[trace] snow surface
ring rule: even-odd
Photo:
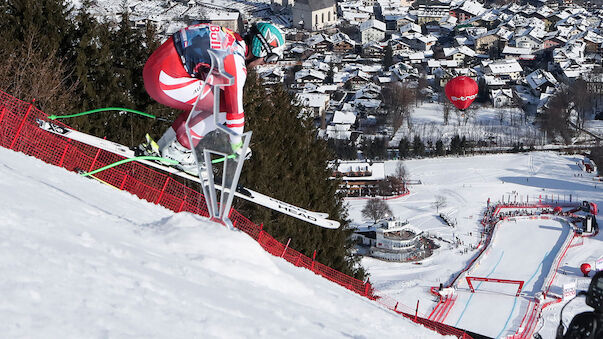
[[[269,254],[243,232],[233,231],[189,213],[175,213],[130,195],[19,153],[0,148],[0,259],[0,291],[3,300],[0,304],[0,332],[4,338],[280,338],[292,337],[313,338],[389,338],[437,338],[441,336],[409,321],[348,290]]]
[[[393,263],[366,257],[361,262],[371,275],[370,279],[377,291],[396,299],[408,309],[413,309],[419,300],[419,313],[427,317],[436,305],[437,299],[429,293],[429,288],[449,283],[478,252],[473,248],[480,242],[481,220],[488,201],[537,202],[538,198],[561,201],[591,201],[602,207],[603,201],[603,182],[596,181],[594,175],[582,171],[577,163],[584,159],[582,155],[562,155],[552,152],[534,152],[521,154],[509,154],[408,160],[403,162],[412,181],[419,180],[422,184],[409,186],[410,195],[386,201],[396,218],[404,220],[433,236],[446,240],[437,242],[441,247],[430,257],[418,263]],[[559,246],[558,242],[564,231],[559,223],[544,220],[534,221],[518,220],[516,225],[505,223],[502,231],[494,240],[493,249],[480,265],[478,274],[493,272],[492,277],[514,280],[527,280],[538,270],[531,282],[540,284]],[[483,292],[475,294],[470,306],[499,303],[502,297],[507,308],[503,304],[495,320],[486,322],[483,313],[466,314],[457,322],[467,302],[461,289],[445,323],[483,334],[495,336],[513,334],[525,313],[525,302],[530,295],[520,297],[511,315],[511,310],[515,301],[509,289],[517,289],[512,285],[505,288],[484,283],[482,289],[499,289],[498,293]],[[594,261],[603,254],[603,234],[592,238],[585,238],[583,246],[569,248],[550,290],[560,295],[562,284],[577,280],[579,290],[586,290],[591,279],[582,277],[579,267],[584,261],[594,266]],[[564,302],[545,308],[544,319],[537,327],[543,338],[553,338],[559,321],[559,312]],[[350,216],[355,226],[365,226],[372,223],[360,215],[367,199],[347,198]],[[458,222],[455,228],[446,225],[438,216],[434,204],[437,195],[444,197],[448,205],[439,210]],[[569,305],[564,312],[564,323],[568,324],[573,315],[589,309],[581,298]],[[394,175],[397,161],[389,161],[385,163],[385,174]],[[457,245],[452,244],[457,237],[461,243]],[[523,288],[532,291],[531,285]]]

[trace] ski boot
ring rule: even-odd
[[[152,156],[161,157],[159,147],[156,142],[152,139],[148,133],[145,136],[145,141],[139,145],[138,146],[134,151],[136,156]]]
[[[164,158],[177,161],[179,163],[172,166],[184,172],[197,177],[199,173],[199,169],[194,157],[193,151],[184,147],[179,143],[177,139],[174,139],[170,144],[161,151],[161,156]],[[205,166],[201,163],[202,171]]]

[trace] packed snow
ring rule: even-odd
[[[99,337],[268,337],[281,336],[324,337],[439,337],[434,333],[416,325],[341,287],[266,253],[244,233],[230,231],[193,214],[177,214],[117,190],[18,153],[0,148],[0,186],[5,193],[0,199],[3,221],[0,225],[0,270],[5,273],[0,281],[0,289],[6,301],[0,308],[0,331],[10,337]],[[488,201],[534,202],[539,199],[603,202],[600,181],[577,165],[584,158],[579,155],[560,155],[551,151],[520,154],[411,160],[404,162],[413,181],[421,183],[410,187],[411,195],[387,201],[395,216],[432,235],[442,238],[434,255],[420,262],[394,263],[366,257],[362,260],[378,293],[392,297],[412,310],[419,300],[419,314],[427,317],[438,301],[429,291],[430,287],[448,283],[464,268],[477,252],[474,247],[480,240],[480,222]],[[496,278],[525,280],[524,295],[514,298],[515,287],[476,282],[477,292],[473,295],[462,284],[457,291],[458,297],[444,323],[491,336],[505,336],[514,332],[525,312],[526,303],[551,267],[551,259],[569,228],[554,220],[519,220],[503,223],[490,251],[478,268],[477,276],[495,272]],[[580,275],[579,266],[584,262],[593,263],[603,252],[601,233],[593,238],[586,238],[583,245],[570,248],[550,290],[559,294],[564,283],[576,281],[580,291],[586,289],[590,280]],[[552,337],[559,320],[559,312],[564,302],[545,309],[536,330],[544,337]],[[348,199],[353,226],[371,224],[360,215],[366,199]],[[437,195],[445,197],[447,205],[440,210],[458,221],[456,227],[447,226],[438,218],[433,204]],[[579,299],[566,308],[563,321],[568,324],[572,316],[589,308]],[[500,310],[488,323],[480,315],[480,306],[498,303]],[[385,171],[393,174],[398,162],[385,162]]]
[[[371,282],[378,291],[395,299],[412,310],[419,300],[419,313],[427,317],[436,306],[437,298],[428,292],[430,288],[451,282],[476,254],[482,228],[480,223],[490,198],[492,204],[499,202],[536,202],[540,199],[563,202],[588,200],[601,206],[603,202],[603,184],[594,174],[583,171],[578,164],[585,158],[581,155],[562,155],[552,152],[526,153],[408,160],[403,162],[412,181],[421,183],[409,187],[411,194],[387,202],[395,218],[407,221],[431,236],[443,239],[437,242],[441,247],[430,257],[419,262],[404,263],[388,262],[368,257],[363,258],[362,263],[371,275]],[[526,281],[525,291],[532,292],[542,286],[542,280],[551,268],[551,262],[570,229],[557,222],[541,220],[531,221],[518,219],[516,223],[503,223],[501,232],[493,241],[493,249],[480,265],[478,275],[484,276],[491,272],[494,278]],[[531,292],[516,299],[512,290],[517,290],[517,285],[496,286],[491,283],[483,283],[480,291],[474,294],[466,312],[462,315],[470,297],[467,285],[460,286],[457,299],[444,323],[482,334],[502,337],[514,333],[524,314],[527,300],[534,297]],[[603,234],[584,239],[584,245],[569,248],[550,290],[560,295],[563,284],[576,280],[579,290],[586,290],[590,281],[580,273],[579,266],[586,261],[594,267],[594,261],[603,254]],[[554,337],[559,320],[559,312],[564,302],[546,308],[536,330],[545,338]],[[348,198],[350,216],[354,226],[369,226],[373,222],[363,218],[361,211],[367,199]],[[485,305],[498,303],[504,298],[503,310],[491,321],[485,322],[478,308]],[[582,298],[571,303],[564,311],[564,321],[567,325],[574,314],[590,309]],[[457,221],[456,227],[450,227],[439,218],[434,205],[437,196],[445,197],[446,205],[438,211]],[[389,160],[385,165],[385,173],[393,175],[399,163]],[[495,294],[487,290],[497,289]]]
[[[325,338],[361,338],[376,337],[437,338],[441,336],[409,321],[371,301],[266,252],[253,240],[241,231],[231,231],[194,214],[173,212],[102,184],[13,151],[0,148],[0,216],[0,290],[3,300],[0,304],[0,333],[7,338],[267,338],[282,337]]]

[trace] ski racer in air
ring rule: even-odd
[[[178,161],[180,169],[196,175],[197,169],[186,132],[186,122],[208,75],[211,65],[208,49],[222,50],[228,54],[224,59],[224,70],[234,77],[234,84],[220,89],[220,115],[218,120],[239,135],[231,135],[229,139],[232,152],[240,156],[251,157],[250,149],[244,156],[240,154],[243,144],[241,136],[244,130],[243,88],[246,80],[247,67],[253,67],[266,63],[273,63],[282,58],[285,41],[283,32],[274,25],[267,23],[252,24],[250,31],[242,36],[227,28],[211,24],[200,24],[187,27],[175,33],[150,56],[143,69],[143,78],[146,91],[156,101],[167,106],[186,111],[179,115],[172,125],[156,143],[147,135],[147,141],[139,146],[145,155],[156,155]],[[213,115],[213,97],[210,92],[197,105],[190,128],[194,142],[198,143],[201,139],[216,128]],[[212,86],[206,86],[204,92],[210,91]]]

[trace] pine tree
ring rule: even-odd
[[[253,220],[264,223],[264,229],[270,234],[283,243],[291,239],[291,247],[311,257],[315,249],[318,261],[333,268],[360,278],[364,277],[364,270],[357,266],[357,258],[353,258],[351,254],[352,245],[350,238],[351,232],[348,228],[347,212],[344,206],[343,197],[337,193],[339,182],[329,179],[332,173],[328,165],[334,158],[327,148],[325,141],[316,137],[317,132],[310,117],[300,117],[301,107],[292,103],[293,97],[281,87],[267,89],[259,82],[255,73],[250,72],[247,79],[245,93],[246,129],[254,132],[251,141],[253,156],[245,165],[241,178],[241,183],[260,192],[268,192],[274,197],[308,209],[329,213],[330,218],[341,221],[343,226],[336,230],[324,229],[252,204],[237,202],[237,208]]]
[[[0,41],[2,46],[9,47],[13,47],[17,44],[21,44],[25,41],[33,34],[36,36],[36,46],[42,51],[46,51],[46,58],[55,53],[60,58],[65,57],[72,46],[70,35],[74,28],[69,19],[71,8],[66,0],[7,0],[0,2]]]
[[[413,154],[416,156],[423,156],[425,152],[425,146],[423,142],[418,135],[415,135],[413,141]]]
[[[400,141],[398,146],[399,156],[401,158],[406,158],[409,156],[410,152],[410,144],[409,140],[405,137],[403,137]]]
[[[436,142],[436,152],[435,152],[437,156],[444,156],[445,154],[445,149],[443,143],[441,139],[438,139]]]

